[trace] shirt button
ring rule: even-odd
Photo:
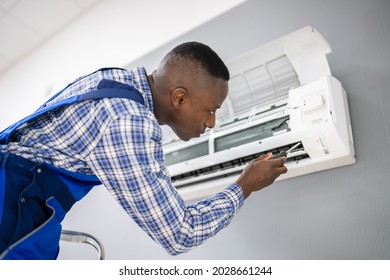
[[[38,168],[37,171],[39,173],[41,173],[42,169],[41,171],[41,168]]]
[[[21,203],[25,203],[26,200],[25,197],[21,197],[20,200]]]

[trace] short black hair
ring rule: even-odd
[[[197,64],[205,71],[211,76],[216,78],[220,78],[226,81],[229,81],[230,77],[229,71],[225,64],[215,51],[212,50],[209,46],[199,42],[186,42],[179,45],[174,48],[165,56],[164,60],[169,63],[176,63],[181,61],[183,63],[187,63],[190,61]]]

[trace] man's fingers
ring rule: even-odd
[[[268,159],[269,162],[272,162],[272,166],[275,167],[280,167],[284,166],[284,165],[286,161],[286,157],[282,157],[274,159],[272,159],[272,155],[271,153],[271,158]]]
[[[288,171],[286,167],[284,165],[286,161],[286,157],[282,157],[274,159],[272,159],[272,153],[268,153],[264,155],[263,155],[253,161],[261,162],[259,161],[268,161],[270,165],[269,166],[275,169],[275,170],[279,175],[282,174],[286,173]]]
[[[279,173],[279,174],[283,174],[287,173],[288,169],[283,165],[282,167],[278,167],[277,169]]]
[[[272,158],[272,153],[268,153],[264,155],[263,155],[256,159],[261,160],[267,160]]]
[[[269,159],[268,161],[273,163],[272,165],[276,170],[278,173],[279,174],[283,174],[287,172],[287,168],[285,167],[286,157],[282,157],[274,159]]]
[[[257,158],[256,160],[272,160],[272,161],[274,164],[274,166],[280,166],[284,165],[285,161],[286,161],[286,157],[281,157],[273,159],[272,158],[273,154],[271,152]]]

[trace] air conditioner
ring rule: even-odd
[[[277,179],[280,180],[355,163],[354,145],[346,92],[339,81],[331,75],[326,56],[331,51],[328,43],[314,28],[308,26],[238,57],[227,63],[231,75],[229,96],[217,115],[217,126],[201,137],[187,142],[181,142],[168,128],[163,128],[164,149],[166,162],[171,175],[173,184],[186,201],[200,199],[222,190],[229,184],[234,182],[245,167],[252,159],[269,152],[276,153],[300,143],[287,157],[286,166],[289,171]]]

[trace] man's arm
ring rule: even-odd
[[[116,119],[107,130],[103,138],[90,156],[90,160],[93,170],[114,197],[138,225],[153,239],[163,246],[167,252],[173,255],[183,253],[199,245],[228,225],[243,203],[244,195],[270,184],[276,173],[273,170],[275,163],[283,160],[274,161],[262,159],[260,164],[255,161],[248,166],[238,181],[228,187],[223,191],[200,202],[187,206],[172,185],[168,172],[164,164],[164,159],[161,144],[161,131],[157,123],[145,117],[134,115],[126,115]],[[266,175],[271,171],[273,175]],[[241,188],[238,184],[242,184]]]

